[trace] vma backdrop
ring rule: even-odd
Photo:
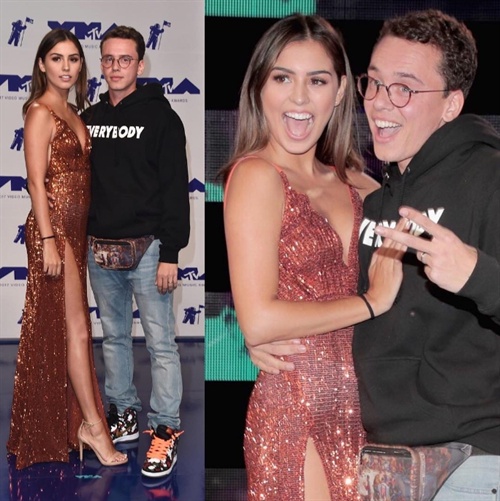
[[[177,337],[204,337],[205,300],[204,226],[205,187],[204,176],[204,2],[181,0],[143,1],[139,3],[128,1],[64,1],[0,1],[0,277],[0,339],[18,338],[22,319],[27,273],[27,262],[24,235],[24,226],[31,204],[26,188],[26,170],[24,160],[22,106],[29,96],[33,63],[36,51],[43,36],[52,29],[60,27],[72,31],[81,42],[89,70],[88,83],[88,96],[92,104],[99,100],[99,95],[108,89],[100,70],[100,40],[107,31],[118,25],[132,26],[142,33],[146,42],[145,71],[137,81],[140,86],[154,81],[162,84],[165,95],[182,120],[186,130],[190,188],[191,220],[191,234],[189,244],[179,254],[179,286],[174,295]],[[102,337],[98,310],[88,282],[89,303],[94,337]],[[134,336],[143,337],[143,332],[140,325],[140,314],[134,302]]]

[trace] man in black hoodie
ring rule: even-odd
[[[427,10],[388,20],[384,24],[374,48],[367,73],[358,79],[358,90],[362,95],[377,157],[387,163],[382,188],[366,198],[359,244],[360,274],[359,291],[364,292],[368,285],[368,266],[373,249],[381,245],[382,237],[389,237],[409,246],[403,262],[404,277],[400,292],[391,311],[355,326],[353,353],[358,380],[363,424],[370,442],[416,446],[455,442],[472,445],[472,455],[455,470],[437,493],[433,501],[475,501],[494,498],[500,490],[500,138],[489,123],[477,116],[460,114],[475,76],[477,57],[475,40],[465,25],[437,10]],[[264,370],[290,370],[288,363],[274,361],[267,354],[286,354],[296,350],[293,344],[263,347],[251,353],[253,361]],[[401,216],[414,224],[410,235],[392,229]]]
[[[91,163],[92,167],[91,204],[88,223],[89,245],[89,277],[99,311],[103,333],[103,350],[105,365],[105,390],[109,405],[108,423],[114,443],[137,440],[139,436],[137,414],[142,407],[133,382],[132,323],[134,298],[138,307],[147,347],[150,354],[152,385],[148,423],[152,441],[141,472],[148,477],[160,477],[170,474],[175,463],[178,439],[181,434],[179,410],[182,394],[182,383],[179,354],[175,340],[175,321],[173,309],[173,293],[177,286],[179,251],[187,245],[190,231],[188,176],[185,132],[180,118],[171,107],[159,83],[137,87],[137,78],[144,70],[145,43],[141,34],[132,27],[119,26],[106,33],[101,41],[101,68],[109,90],[100,96],[100,102],[88,109],[83,116],[92,137]],[[109,269],[101,267],[116,247],[103,246],[103,239],[127,239],[151,236],[151,242],[135,269]]]

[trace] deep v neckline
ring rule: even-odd
[[[75,113],[76,117],[81,121],[84,126],[84,142],[83,147],[78,135],[69,124],[67,120],[58,115],[52,108],[47,105],[40,103],[47,107],[47,108],[51,114],[62,122],[66,125],[67,129],[69,129],[74,136],[80,148],[82,154],[85,152],[88,141],[87,129],[81,118]]]
[[[346,243],[348,244],[347,255],[347,263],[344,257],[345,248],[344,243],[336,229],[331,224],[328,218],[314,208],[309,197],[306,193],[301,192],[292,187],[285,172],[281,169],[278,170],[284,177],[288,188],[296,195],[304,199],[310,212],[323,221],[329,228],[331,232],[339,243],[342,256],[342,261],[344,266],[348,267],[352,266],[352,253],[354,242],[357,246],[357,236],[355,236],[355,225],[354,223],[353,226],[350,237]],[[346,184],[346,188],[349,192],[351,207],[353,212],[354,222],[355,223],[355,204],[353,198],[355,195],[354,188]]]
[[[80,151],[83,153],[85,151],[87,143],[87,134],[85,131],[84,138],[84,142],[83,147],[78,135],[75,131],[69,124],[67,120],[61,117],[52,110],[50,111],[60,120],[65,123],[66,127],[69,129],[76,139],[80,147]],[[81,119],[77,114],[77,118],[81,120]],[[84,125],[84,126],[86,130],[86,126]]]

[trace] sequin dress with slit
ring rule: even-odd
[[[271,375],[261,371],[258,375],[248,404],[244,442],[244,451],[247,474],[249,500],[283,501],[304,499],[304,465],[307,439],[312,437],[324,467],[332,501],[350,501],[359,499],[357,492],[357,464],[359,451],[365,442],[365,435],[361,422],[357,386],[351,351],[353,328],[349,327],[325,334],[302,338],[307,347],[306,353],[288,357],[295,365],[294,371]],[[313,209],[307,196],[297,192],[291,187],[284,172],[279,169],[286,195],[279,246],[279,282],[277,295],[280,299],[294,301],[325,301],[355,295],[357,291],[358,267],[357,244],[362,213],[362,200],[355,189],[346,185],[349,191],[354,213],[354,225],[348,253],[348,262],[344,263],[342,242],[327,220]]]
[[[66,242],[71,247],[79,272],[84,310],[88,312],[87,287],[87,217],[90,200],[90,137],[85,126],[85,144],[83,148],[76,134],[66,122],[49,109],[56,125],[56,131],[50,146],[50,158],[46,175],[48,180],[46,190],[54,196],[53,206],[50,210],[50,218],[58,251],[63,260],[62,274],[58,277],[47,277],[43,271],[43,248],[40,234],[33,212],[29,212],[25,226],[28,272],[25,300],[15,375],[10,432],[7,448],[9,452],[16,455],[16,468],[22,469],[35,463],[53,461],[69,462],[68,449],[78,449],[77,431],[82,419],[82,414],[68,375],[67,360],[67,336],[65,320],[65,286],[64,267]],[[106,420],[94,367],[90,316],[87,321],[89,354],[91,363],[94,394],[100,416]]]

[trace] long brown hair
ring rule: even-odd
[[[40,43],[36,54],[32,72],[31,89],[30,95],[28,99],[24,104],[22,108],[23,117],[25,115],[30,105],[37,99],[44,94],[47,88],[47,81],[46,74],[42,72],[39,66],[39,60],[45,61],[46,56],[53,47],[59,43],[68,40],[72,42],[77,49],[82,60],[82,67],[75,85],[76,105],[77,111],[82,111],[90,103],[87,96],[87,68],[82,47],[77,37],[71,32],[64,29],[58,28],[52,30],[46,34]]]
[[[348,59],[344,49],[342,36],[323,17],[316,15],[305,15],[296,13],[277,21],[267,30],[256,45],[245,75],[240,94],[238,123],[232,156],[219,172],[225,182],[230,171],[235,162],[242,157],[263,148],[269,142],[269,132],[262,106],[261,92],[277,59],[284,48],[292,42],[312,40],[320,43],[332,60],[339,83],[342,76],[346,76],[347,82],[344,97],[336,108],[320,138],[316,150],[316,156],[323,164],[335,166],[337,174],[343,182],[347,182],[346,170],[351,168],[362,171],[364,166],[363,158],[359,152],[354,134],[355,105],[356,101],[355,86]]]

